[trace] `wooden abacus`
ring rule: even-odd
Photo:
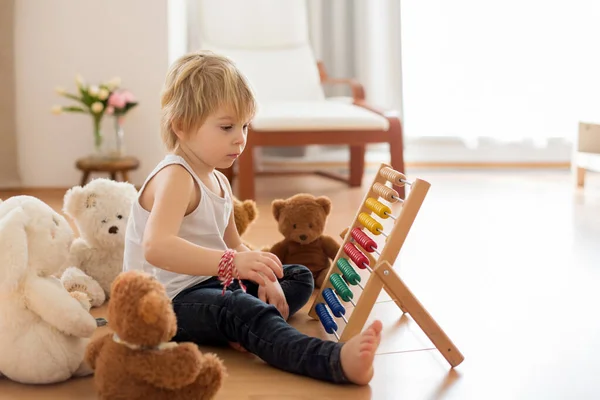
[[[464,357],[436,322],[393,269],[394,263],[403,245],[430,187],[428,182],[418,179],[410,183],[402,173],[394,170],[387,163],[381,165],[355,216],[353,223],[345,233],[344,240],[312,305],[309,314],[313,319],[319,319],[327,332],[336,336],[343,343],[361,332],[382,289],[386,291],[404,313],[409,314],[450,364],[454,368],[463,361]],[[372,217],[373,213],[381,219],[393,218],[394,225],[389,235],[384,232],[382,224],[376,219]],[[385,244],[379,253],[375,241],[364,232],[365,227],[371,234],[387,236]],[[390,203],[402,202],[402,207],[398,216],[394,217],[389,207],[379,201],[379,197]],[[396,191],[387,185],[388,181],[393,186],[409,185],[410,189],[405,199],[401,199]],[[360,284],[361,278],[352,266],[351,262],[360,269],[367,269],[370,273],[369,278],[364,286]],[[340,302],[338,296],[345,302],[350,302],[355,307],[349,318],[345,318],[345,308]],[[355,304],[353,300],[354,294],[347,284],[361,286],[362,292]],[[331,314],[344,320],[346,324],[340,337],[337,333],[338,327]],[[377,260],[371,253],[378,254]]]

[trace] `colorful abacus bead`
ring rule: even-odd
[[[360,276],[354,269],[350,264],[347,259],[340,257],[337,262],[338,267],[348,282],[352,285],[357,285],[361,280]]]
[[[382,176],[389,181],[398,186],[402,186],[406,183],[409,183],[406,179],[405,175],[388,167],[385,167],[380,170],[380,175]]]
[[[340,303],[335,294],[331,288],[326,288],[323,292],[323,297],[331,310],[334,316],[339,318],[345,315],[345,310],[344,306]]]
[[[377,243],[363,232],[360,228],[357,227],[352,229],[351,234],[353,239],[364,249],[369,252],[372,252],[377,249]]]
[[[389,202],[392,203],[399,201],[403,201],[399,196],[397,192],[391,188],[384,185],[378,182],[373,185],[373,191],[379,196],[383,198]]]
[[[367,214],[365,213],[360,213],[358,219],[360,223],[364,226],[372,233],[376,235],[382,234],[383,232],[383,226],[377,221]]]
[[[340,297],[346,302],[350,302],[353,297],[353,293],[346,284],[343,279],[339,274],[335,273],[330,276],[330,281],[335,290]]]
[[[338,328],[337,324],[335,322],[323,303],[318,303],[316,306],[316,312],[321,322],[327,333],[332,334],[336,332]]]
[[[363,254],[353,243],[347,242],[344,246],[344,251],[350,258],[359,268],[364,269],[369,266],[369,260],[366,255]]]
[[[368,198],[365,203],[366,207],[375,213],[375,214],[384,219],[391,217],[395,219],[392,214],[392,212],[390,208],[373,198]]]

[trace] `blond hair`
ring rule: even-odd
[[[161,120],[161,138],[167,150],[171,151],[177,146],[178,140],[173,128],[173,123],[177,124],[183,131],[188,132],[201,126],[207,116],[223,107],[227,108],[239,122],[246,122],[254,115],[256,108],[256,102],[248,82],[232,61],[226,57],[207,51],[199,51],[182,56],[172,64],[167,75],[161,98],[162,115]]]

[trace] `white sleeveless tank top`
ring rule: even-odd
[[[142,270],[152,275],[164,285],[168,296],[171,300],[179,293],[185,289],[212,277],[209,276],[200,276],[181,274],[161,269],[148,263],[144,256],[143,243],[144,233],[149,214],[139,203],[139,197],[150,179],[163,168],[172,164],[182,165],[193,177],[200,189],[201,199],[196,209],[184,217],[177,236],[199,246],[213,249],[226,250],[227,246],[224,240],[225,230],[229,222],[233,206],[232,200],[227,185],[225,176],[217,170],[215,174],[225,197],[219,196],[207,188],[194,172],[190,165],[181,157],[176,155],[167,155],[155,168],[146,179],[139,192],[138,197],[133,204],[126,231],[125,240],[123,270]]]

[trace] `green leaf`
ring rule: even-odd
[[[66,112],[77,112],[85,113],[89,112],[81,107],[75,106],[68,106],[66,107],[62,107],[62,110]]]
[[[81,98],[76,96],[76,95],[68,93],[63,94],[64,97],[72,99],[81,103],[84,104]]]
[[[87,86],[83,86],[79,88],[79,90],[81,94],[82,103],[90,107],[92,103],[93,105],[94,99],[89,95],[88,91],[88,87]]]
[[[125,112],[127,112],[131,109],[138,105],[138,103],[136,102],[129,102],[131,103],[127,103],[125,107]]]

